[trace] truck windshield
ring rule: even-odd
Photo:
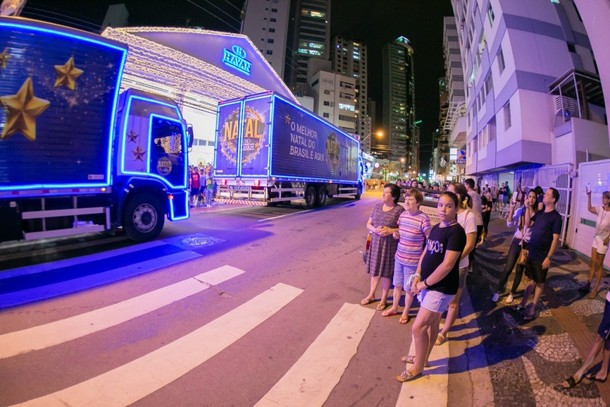
[[[184,146],[184,139],[183,128],[180,122],[171,120],[164,118],[155,117],[152,119],[151,138],[151,144],[150,164],[151,172],[155,172],[169,181],[172,185],[179,185],[183,183],[185,165],[183,152]]]

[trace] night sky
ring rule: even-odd
[[[370,97],[377,101],[377,111],[382,112],[381,46],[402,35],[410,40],[415,52],[416,98],[416,120],[423,120],[421,136],[422,152],[421,167],[427,167],[432,145],[431,135],[438,126],[439,97],[438,92],[438,79],[444,75],[442,51],[442,16],[453,15],[450,0],[332,0],[331,23],[332,35],[340,34],[367,44],[369,52],[369,69],[368,84]],[[239,32],[239,16],[244,0],[124,0],[130,14],[129,25],[182,26],[198,26],[213,30]],[[26,11],[35,12],[39,8],[77,17],[87,22],[101,23],[107,6],[122,2],[119,0],[27,0]]]

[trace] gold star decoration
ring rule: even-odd
[[[79,69],[74,66],[74,58],[70,57],[68,61],[63,65],[55,65],[54,67],[57,73],[57,78],[55,82],[54,87],[58,87],[64,85],[71,90],[75,90],[75,81],[84,71]]]
[[[146,152],[146,151],[141,149],[140,146],[137,146],[137,148],[131,152],[134,154],[134,160],[138,160],[143,161],[143,157]]]
[[[135,131],[131,130],[127,135],[128,139],[129,137],[129,142],[133,142],[135,143],[138,137],[138,135]]]
[[[4,69],[5,68],[6,68],[8,60],[12,57],[8,54],[8,48],[5,48],[3,52],[1,53],[0,54],[0,68]]]
[[[288,114],[286,114],[285,117],[285,123],[288,124],[291,122],[291,116]]]
[[[18,94],[0,97],[0,101],[6,110],[6,120],[2,134],[0,139],[5,139],[18,132],[22,134],[31,141],[36,141],[36,118],[46,110],[50,105],[50,101],[35,97],[31,78],[27,78],[17,93]]]

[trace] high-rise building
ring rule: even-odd
[[[331,52],[331,58],[334,72],[351,77],[355,79],[355,133],[364,141],[362,147],[364,151],[370,152],[370,120],[367,121],[368,111],[367,62],[367,46],[360,42],[347,40],[341,37],[335,37],[333,41],[333,46]],[[367,122],[369,130],[367,131]]]
[[[519,176],[520,171],[530,168],[567,163],[575,165],[580,162],[610,156],[604,105],[596,66],[588,36],[578,11],[572,0],[558,1],[522,2],[518,6],[510,2],[480,2],[472,0],[452,0],[460,47],[466,98],[466,173],[481,177],[489,184],[507,181],[514,185],[513,176]]]
[[[355,79],[351,77],[326,71],[318,71],[311,79],[310,86],[312,90],[314,98],[314,113],[332,123],[343,130],[351,134],[355,133]]]
[[[288,30],[288,26],[290,7],[290,1],[274,0],[246,0],[242,13],[243,17],[241,33],[247,35],[253,43],[274,69],[280,77],[284,76]]]
[[[287,84],[297,96],[308,95],[310,91],[308,84],[308,67],[310,58],[329,60],[331,4],[331,0],[292,0],[291,16],[292,29],[289,35],[288,43],[290,48],[289,53],[286,57],[286,65],[284,77]]]
[[[392,160],[404,161],[405,169],[419,173],[419,133],[415,131],[415,97],[414,74],[414,51],[407,38],[402,36],[384,45],[382,50],[383,88],[383,123],[388,136],[387,140]]]

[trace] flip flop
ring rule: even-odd
[[[393,316],[398,314],[398,312],[391,309],[390,309],[382,312],[382,317],[388,317]]]
[[[383,311],[388,306],[387,303],[379,303],[376,308],[377,311]]]
[[[448,338],[444,335],[440,333],[439,333],[436,340],[435,345],[438,346],[442,345],[447,339]]]
[[[402,383],[415,380],[416,379],[421,377],[422,376],[422,372],[421,372],[417,374],[413,374],[407,370],[405,370],[399,375],[395,377],[397,381]]]
[[[592,374],[586,378],[591,381],[603,383],[606,382],[606,381],[608,377],[606,375],[606,378],[602,379],[598,379],[596,376],[596,372],[595,374]]]
[[[403,363],[412,364],[414,364],[414,360],[415,356],[413,355],[406,355],[402,357],[401,360]]]
[[[572,376],[568,377],[570,378],[565,379],[561,386],[564,389],[570,389],[574,387],[578,384],[579,384],[582,379],[577,380]],[[564,382],[568,384],[568,386],[564,386]]]
[[[370,298],[366,298],[360,301],[361,306],[362,305],[367,305],[375,301],[375,300]]]
[[[408,323],[410,318],[407,316],[408,317],[402,316],[399,319],[399,323],[402,324],[406,324]]]

